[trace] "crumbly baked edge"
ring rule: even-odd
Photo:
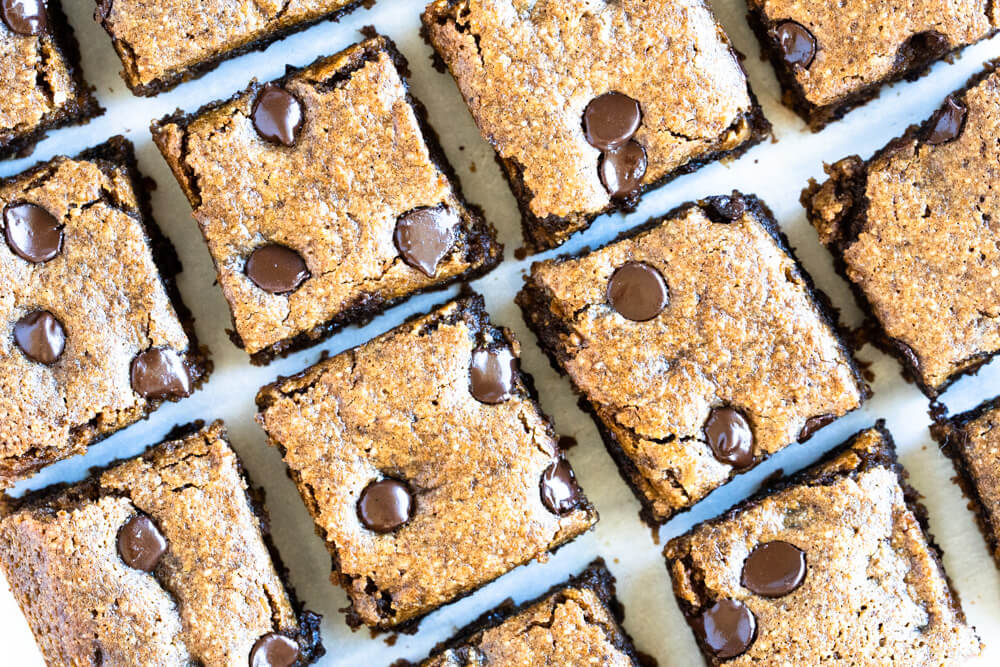
[[[871,393],[845,340],[845,332],[838,322],[837,313],[826,294],[817,288],[790,245],[786,236],[779,228],[766,204],[754,195],[744,195],[735,191],[732,195],[742,197],[747,209],[777,243],[778,247],[790,257],[801,275],[819,316],[837,340],[839,349],[848,361],[860,394],[859,408]],[[539,346],[548,358],[553,369],[562,375],[567,375],[560,352],[559,335],[567,329],[551,312],[552,295],[533,281],[529,273],[525,278],[525,284],[515,299],[529,328],[535,333]],[[647,525],[655,527],[692,508],[697,503],[678,509],[665,517],[654,514],[653,503],[642,490],[642,477],[631,458],[627,456],[617,437],[603,422],[587,395],[569,378],[580,408],[590,415],[598,430],[609,454],[615,462],[621,475],[641,505],[640,516]],[[703,200],[683,204],[669,212],[621,234],[615,239],[597,250],[620,241],[637,237],[676,217],[695,207],[703,208],[716,197],[710,197]],[[738,474],[751,470],[770,456],[764,456],[749,468],[731,472],[727,481],[715,488],[721,488]],[[592,252],[589,247],[571,255],[560,255],[556,261],[579,258]]]
[[[394,299],[387,300],[374,293],[344,309],[329,320],[250,355],[251,363],[262,366],[323,341],[347,326],[364,325],[389,308],[420,294],[444,289],[456,283],[474,280],[492,271],[503,259],[503,245],[496,239],[496,230],[485,219],[482,208],[466,201],[457,174],[445,155],[437,134],[428,121],[426,107],[410,94],[408,80],[408,62],[389,38],[378,34],[372,27],[366,27],[362,31],[367,40],[331,56],[322,58],[302,68],[288,67],[285,75],[275,82],[281,84],[302,71],[322,61],[338,57],[346,51],[357,49],[356,58],[328,81],[346,80],[355,71],[383,52],[392,59],[407,91],[406,99],[413,110],[433,163],[447,178],[452,192],[464,209],[462,217],[472,232],[463,237],[466,248],[466,257],[474,266],[449,279],[414,291]],[[152,123],[151,130],[155,142],[181,185],[193,209],[201,204],[194,176],[184,164],[184,155],[173,155],[160,137],[159,128],[174,123],[183,130],[196,118],[263,86],[255,82],[227,100],[212,102],[189,114],[178,111]],[[233,343],[241,349],[245,348],[242,338],[235,332],[235,322],[228,334]],[[216,259],[212,257],[213,263],[218,270]]]

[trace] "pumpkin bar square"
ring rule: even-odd
[[[718,159],[736,157],[771,133],[737,56],[709,7],[701,0],[620,0],[596,3],[589,0],[540,0],[528,4],[514,0],[434,0],[423,13],[424,34],[454,78],[485,140],[492,146],[519,205],[526,248],[537,252],[559,245],[605,212],[633,209],[642,193]]]
[[[318,638],[319,616],[301,609],[284,581],[285,573],[270,540],[261,493],[251,486],[218,421],[207,428],[185,427],[140,456],[97,471],[81,483],[50,487],[18,499],[4,497],[0,511],[0,563],[48,664],[122,666],[143,664],[169,666],[306,665],[325,653]]]
[[[583,495],[548,420],[537,405],[531,378],[518,369],[519,345],[508,330],[490,325],[480,295],[468,294],[368,342],[264,388],[257,394],[258,420],[278,449],[333,558],[333,581],[345,587],[350,600],[347,621],[353,628],[363,624],[382,630],[414,630],[422,616],[469,593],[531,559],[545,560],[548,553],[592,527],[598,514]]]
[[[568,375],[585,408],[591,412],[608,449],[643,506],[643,518],[657,524],[690,507],[732,477],[792,443],[808,439],[818,429],[858,407],[869,393],[824,301],[792,253],[766,207],[756,198],[735,193],[684,206],[595,251],[535,263],[516,301],[556,370]]]
[[[165,401],[183,399],[204,382],[211,367],[204,349],[198,346],[190,313],[182,303],[174,280],[182,268],[169,241],[157,229],[130,143],[119,136],[74,158],[59,157],[0,182],[0,223],[4,237],[0,244],[0,315],[4,332],[0,339],[0,488],[8,487],[50,463],[81,453],[91,444],[149,415]]]
[[[927,532],[927,516],[896,457],[891,436],[881,424],[861,432],[814,467],[773,487],[666,544],[665,555],[677,599],[709,664],[744,665],[772,664],[959,665],[980,653],[980,641],[966,619],[941,563],[941,553]]]
[[[191,115],[173,115],[152,124],[154,138],[188,198],[209,249],[233,317],[232,340],[260,364],[319,341],[345,325],[363,323],[386,308],[417,293],[480,276],[502,260],[502,248],[478,208],[465,204],[457,180],[424,118],[424,110],[407,92],[405,61],[388,38],[377,36],[263,86],[255,83],[229,101],[212,104]]]

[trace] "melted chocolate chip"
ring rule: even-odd
[[[724,599],[717,602],[703,612],[700,618],[700,632],[703,642],[717,658],[726,659],[735,657],[746,651],[755,640],[756,630],[756,619],[752,612],[741,602],[729,599]]]
[[[5,239],[12,251],[25,260],[35,263],[41,263],[52,259],[61,251],[63,240],[63,230],[59,222],[45,209],[31,203],[21,203],[8,205],[4,211]]]
[[[357,511],[362,524],[371,530],[380,533],[388,533],[398,528],[411,519],[413,508],[413,497],[407,485],[397,479],[387,478],[368,485],[362,492],[357,505]]]
[[[472,352],[470,367],[470,392],[478,401],[488,404],[498,404],[506,401],[511,397],[516,373],[516,360],[511,350],[506,347],[492,349],[479,348]]]
[[[647,165],[646,153],[643,147],[634,140],[630,140],[619,148],[607,151],[602,154],[598,166],[600,179],[612,198],[626,198],[637,193],[641,184],[641,180],[646,171]]]
[[[175,399],[188,396],[191,392],[191,379],[183,360],[175,350],[168,348],[151,348],[137,355],[131,363],[131,386],[136,393],[147,399]]]
[[[579,506],[582,498],[582,493],[576,481],[575,475],[570,465],[566,459],[560,457],[557,461],[546,468],[542,475],[540,484],[542,501],[548,510],[555,514],[565,514]]]
[[[793,21],[785,21],[777,26],[776,35],[784,60],[789,66],[794,67],[808,68],[813,61],[817,48],[816,40],[813,34],[806,28],[800,24]]]
[[[967,113],[967,109],[965,105],[951,96],[947,96],[943,106],[936,113],[931,121],[929,129],[925,137],[924,142],[930,145],[938,145],[947,143],[954,140],[961,134]]]
[[[753,448],[754,442],[753,432],[746,418],[737,410],[727,407],[713,409],[705,424],[704,431],[708,443],[715,457],[720,461],[738,468],[745,468],[752,464],[754,460]]]
[[[257,248],[252,252],[246,263],[245,272],[252,282],[265,291],[280,295],[287,294],[297,289],[310,275],[305,262],[299,253],[282,245],[271,244]]]
[[[394,239],[396,246],[406,263],[418,269],[430,277],[434,277],[439,263],[454,245],[455,239],[454,229],[460,223],[457,214],[448,207],[416,209],[399,218],[396,224]]]
[[[653,319],[663,311],[669,300],[668,288],[661,274],[657,269],[646,263],[630,261],[615,270],[608,283],[606,294],[609,303],[614,310],[627,319],[641,322]]]
[[[300,651],[298,644],[287,636],[276,633],[268,633],[257,640],[250,654],[250,667],[290,667],[299,659]]]
[[[921,368],[921,364],[919,358],[913,349],[907,344],[895,338],[892,342],[895,347],[904,358],[909,368],[906,370],[910,370],[919,375]]]
[[[47,26],[47,15],[44,0],[0,0],[0,7],[4,21],[13,32],[23,35],[39,35]]]
[[[637,130],[641,121],[641,112],[639,102],[621,93],[610,92],[592,99],[584,111],[583,118],[584,131],[587,141],[596,148],[606,150],[618,148],[631,138]]]
[[[166,539],[151,518],[143,514],[137,514],[124,524],[119,531],[117,541],[119,553],[124,563],[133,568],[147,572],[153,571],[166,551],[168,545]]]
[[[820,429],[836,420],[836,416],[832,414],[826,414],[811,417],[807,419],[798,436],[798,442],[802,443],[809,439]]]
[[[62,354],[65,348],[66,334],[63,326],[53,314],[45,310],[39,310],[30,313],[21,318],[14,326],[13,333],[15,343],[29,359],[44,364],[54,364]]]
[[[287,146],[293,146],[303,125],[304,117],[301,104],[295,97],[276,84],[270,83],[263,87],[254,104],[252,112],[252,120],[255,128],[261,137],[269,141]]]
[[[791,593],[801,585],[806,575],[806,561],[804,552],[788,542],[777,540],[758,545],[750,554],[744,562],[741,579],[742,586],[761,596],[772,598],[780,597]]]
[[[739,195],[730,196],[722,195],[710,197],[706,200],[704,210],[708,218],[714,222],[725,223],[729,223],[742,217],[746,210],[745,200]]]

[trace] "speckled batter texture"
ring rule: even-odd
[[[941,566],[939,552],[926,533],[926,518],[913,490],[904,482],[890,435],[880,427],[861,432],[830,458],[803,474],[668,543],[665,554],[680,607],[694,626],[702,610],[720,599],[734,599],[748,606],[758,621],[756,639],[745,653],[722,662],[703,649],[710,664],[743,665],[772,664],[807,665],[828,664],[933,666],[962,664],[980,651],[980,642],[968,624]],[[807,570],[802,585],[778,599],[758,596],[740,584],[744,560],[758,544],[773,540],[786,541],[805,551]]]
[[[154,2],[146,0],[97,0],[96,19],[109,34],[125,69],[120,74],[136,95],[155,95],[209,71],[225,60],[255,49],[262,49],[273,42],[322,20],[338,18],[361,4],[360,0],[161,0]]]
[[[184,666],[190,665],[246,667],[253,644],[265,633],[280,632],[300,640],[305,663],[323,653],[316,634],[319,618],[307,611],[299,619],[296,602],[285,589],[261,528],[267,522],[250,497],[251,492],[237,457],[226,441],[223,426],[217,422],[206,429],[152,448],[141,457],[118,464],[77,485],[47,489],[20,500],[6,499],[0,526],[0,563],[48,664],[115,666],[143,665]],[[127,566],[118,553],[117,536],[124,523],[141,511],[152,518],[169,543],[167,551],[152,574]]]
[[[453,75],[485,139],[493,146],[521,207],[525,239],[530,249],[538,251],[558,245],[606,210],[635,205],[633,201],[612,201],[597,175],[600,152],[586,141],[582,124],[583,111],[592,98],[614,90],[639,101],[643,122],[634,137],[646,150],[649,164],[641,183],[645,189],[725,155],[738,153],[761,139],[769,131],[729,41],[702,0],[437,0],[429,5],[423,17],[425,33]]]
[[[713,407],[729,406],[743,412],[753,431],[756,462],[796,441],[809,418],[825,415],[838,417],[858,407],[867,394],[851,358],[765,208],[749,196],[745,213],[733,222],[713,222],[700,205],[687,205],[634,234],[583,256],[535,263],[517,301],[556,369],[568,374],[577,392],[586,399],[610,450],[644,506],[646,519],[661,523],[730,480],[735,468],[716,459],[706,442],[703,428]],[[645,322],[630,322],[611,308],[606,299],[608,279],[626,261],[645,262],[660,271],[668,286],[670,303],[656,318]]]
[[[267,142],[257,134],[249,114],[260,87],[255,85],[231,101],[210,106],[191,117],[165,119],[153,125],[154,138],[188,196],[217,268],[219,281],[232,310],[237,342],[259,362],[315,342],[339,327],[368,319],[390,304],[419,292],[483,274],[501,260],[502,248],[476,208],[467,206],[435,140],[421,121],[422,110],[409,96],[401,73],[406,64],[388,39],[375,37],[285,77],[283,84],[304,106],[305,124],[293,148]],[[414,208],[446,205],[461,217],[454,246],[431,277],[404,262],[392,240],[397,218]],[[246,258],[258,246],[276,242],[300,252],[312,277],[290,295],[274,295],[259,289],[245,274]]]
[[[47,130],[69,124],[80,123],[100,113],[101,109],[94,98],[79,69],[79,55],[77,43],[62,11],[59,0],[47,0],[48,28],[38,35],[28,36],[15,33],[0,19],[0,159],[19,153],[28,153],[35,143],[45,136]]]
[[[912,127],[865,163],[857,156],[848,157],[827,168],[830,179],[821,185],[814,183],[802,194],[810,219],[837,260],[840,269],[881,328],[882,343],[898,355],[906,370],[932,398],[963,373],[972,372],[1000,350],[1000,295],[996,287],[1000,257],[1000,192],[992,186],[1000,177],[1000,147],[995,139],[1000,131],[1000,75],[991,70],[974,80],[969,88],[954,94],[969,108],[963,130],[955,141],[934,146],[921,141],[926,128]]]
[[[105,144],[76,158],[60,157],[0,183],[0,212],[9,203],[29,202],[43,207],[65,226],[63,249],[56,257],[40,265],[24,261],[0,237],[0,436],[0,487],[9,486],[49,463],[83,452],[90,444],[150,414],[162,401],[140,397],[132,388],[130,374],[131,361],[140,352],[155,346],[175,349],[186,360],[194,387],[203,382],[211,366],[194,338],[189,314],[180,299],[172,280],[181,269],[171,245],[154,226],[129,142],[117,136]],[[12,326],[27,313],[40,308],[48,310],[63,324],[67,334],[65,351],[56,363],[47,366],[28,359],[15,345]]]
[[[476,589],[517,566],[534,559],[545,560],[547,552],[587,530],[597,519],[596,511],[587,502],[561,516],[549,512],[540,496],[541,475],[560,455],[553,429],[530,394],[530,377],[519,372],[512,398],[496,405],[480,403],[470,393],[469,365],[476,347],[509,346],[516,356],[520,347],[509,332],[489,325],[481,297],[471,295],[405,324],[365,344],[260,390],[258,420],[279,449],[333,557],[333,580],[344,586],[351,600],[348,622],[386,629],[403,625]],[[356,507],[362,489],[384,476],[404,480],[413,490],[416,510],[410,521],[391,533],[377,534],[361,524]]]
[[[990,0],[956,0],[944,3],[932,0],[748,0],[751,21],[765,50],[769,53],[785,92],[785,102],[801,114],[815,130],[840,117],[847,111],[877,95],[881,86],[895,80],[919,75],[932,62],[951,52],[990,36],[996,31],[1000,15]],[[788,19],[807,28],[816,39],[816,56],[808,67],[791,66],[783,60],[775,28]]]

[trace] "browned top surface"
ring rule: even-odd
[[[951,441],[960,455],[968,476],[971,480],[982,507],[985,526],[994,539],[1000,538],[1000,407],[993,407],[962,427],[960,434]]]

